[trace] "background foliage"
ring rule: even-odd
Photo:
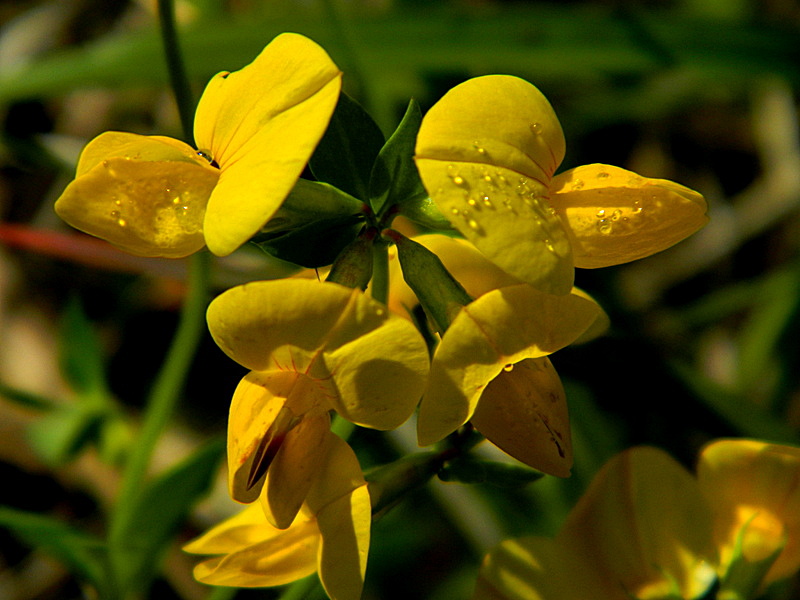
[[[800,149],[798,115],[800,6],[789,0],[691,0],[538,2],[383,0],[183,0],[177,7],[188,71],[198,94],[209,75],[245,66],[276,33],[296,30],[321,43],[345,72],[345,90],[365,105],[387,134],[394,129],[412,95],[425,111],[451,86],[475,75],[503,72],[527,78],[548,96],[563,124],[568,144],[564,168],[596,161],[619,165],[648,176],[672,179],[702,192],[710,202],[711,224],[677,248],[629,266],[577,273],[577,284],[595,295],[611,316],[612,330],[603,339],[561,351],[552,359],[567,386],[576,450],[572,479],[545,478],[520,489],[434,482],[410,497],[375,524],[365,598],[467,598],[481,557],[498,540],[527,533],[552,534],[600,464],[615,452],[635,444],[657,444],[689,467],[702,443],[720,436],[753,437],[794,444],[800,443],[800,256]],[[51,204],[71,178],[78,153],[88,139],[107,129],[180,136],[180,125],[169,90],[154,6],[145,1],[0,2],[0,420],[0,598],[80,598],[82,580],[104,587],[96,552],[119,482],[119,467],[135,438],[137,416],[174,331],[187,268],[183,261],[135,259],[70,230],[56,219]],[[211,591],[191,581],[193,559],[180,553],[179,545],[232,510],[216,468],[230,395],[242,372],[203,335],[178,415],[158,448],[155,478],[140,498],[160,498],[162,511],[131,509],[130,522],[117,525],[117,539],[139,540],[138,556],[164,555],[162,564],[131,564],[129,578],[154,577],[153,598],[272,598],[275,591]],[[251,248],[213,262],[212,289],[291,272]],[[415,449],[413,431],[402,429],[388,436],[358,429],[350,440],[366,469]],[[790,581],[767,595],[774,599],[800,597],[798,581]],[[214,478],[210,500],[193,503]]]

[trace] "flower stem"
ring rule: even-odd
[[[205,329],[205,314],[209,273],[209,255],[205,252],[197,252],[190,258],[189,289],[183,305],[177,329],[165,360],[157,376],[147,402],[140,432],[124,470],[118,502],[112,518],[110,537],[115,540],[124,534],[126,526],[137,504],[138,495],[143,491],[143,484],[155,446],[162,432],[172,416],[201,336]]]
[[[161,33],[171,86],[175,96],[183,133],[184,141],[191,144],[193,140],[193,123],[194,103],[177,36],[173,0],[158,0],[158,5]]]

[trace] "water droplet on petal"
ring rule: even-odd
[[[543,129],[543,128],[542,124],[538,122],[535,122],[530,125],[530,129],[532,133],[536,135],[540,135],[542,133]]]
[[[473,148],[480,154],[485,154],[486,150],[482,147],[478,141],[474,141],[473,144]]]
[[[125,227],[127,224],[126,220],[121,218],[119,218],[117,222],[120,227]]]
[[[469,219],[467,223],[470,228],[475,231],[479,231],[480,227],[479,223],[475,220],[473,219]]]
[[[603,209],[601,209],[597,211],[596,216],[601,219],[605,217],[605,210]]]
[[[493,205],[489,196],[487,195],[483,195],[481,199],[483,203],[486,207],[493,208]]]
[[[503,368],[503,371],[507,372],[511,372],[514,368],[514,364],[508,363],[510,364],[506,364]]]
[[[459,186],[464,184],[465,182],[464,178],[459,175],[456,175],[452,177],[452,179],[454,184]]]
[[[610,221],[606,219],[600,219],[597,224],[597,228],[599,232],[604,235],[610,234],[612,230],[612,225]]]
[[[581,189],[584,187],[584,183],[582,179],[577,179],[572,182],[571,186],[572,190],[576,190],[576,191]]]
[[[459,209],[455,208],[451,208],[451,212],[454,216],[458,216],[460,213]]]
[[[615,210],[614,210],[611,216],[611,221],[615,221],[619,220],[622,214],[622,210],[617,209]]]
[[[601,179],[609,177],[609,173],[602,171],[597,174],[597,178],[601,178]]]
[[[477,205],[477,201],[475,200],[476,199],[471,197],[467,200],[467,204],[472,207],[474,207]]]

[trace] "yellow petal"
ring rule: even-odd
[[[576,168],[554,177],[551,188],[551,205],[562,218],[573,249],[575,266],[582,268],[606,267],[643,258],[668,248],[697,231],[708,221],[706,201],[699,193],[671,181],[645,178],[627,170],[607,165],[594,164]]]
[[[460,311],[439,345],[432,362],[429,379],[420,407],[418,426],[419,443],[424,446],[438,441],[471,418],[485,386],[500,373],[507,364],[517,363],[524,359],[545,356],[569,344],[584,332],[595,319],[599,309],[595,303],[576,295],[557,296],[541,293],[526,283],[490,291]]]
[[[596,318],[586,331],[573,342],[573,344],[579,344],[586,343],[606,334],[610,328],[610,319],[608,315],[598,303],[598,313]],[[572,293],[579,296],[595,302],[593,298],[583,290],[577,287],[572,289]]]
[[[785,543],[784,549],[766,575],[765,584],[790,576],[800,568],[800,448],[749,440],[720,440],[707,445],[701,453],[697,471],[699,484],[708,497],[714,510],[715,531],[722,553],[723,569],[730,559],[736,537],[743,525],[752,519],[743,541],[744,556],[749,560],[760,560]]]
[[[251,372],[241,380],[234,393],[229,413],[227,444],[229,490],[232,497],[239,502],[248,503],[259,497],[264,478],[255,485],[248,488],[248,482],[257,454],[256,450],[281,412],[297,378],[295,373],[276,371],[259,373]]]
[[[602,468],[569,516],[556,541],[570,551],[580,563],[591,565],[601,573],[609,584],[628,591],[632,597],[663,598],[673,580],[679,585],[682,597],[693,598],[701,596],[713,582],[717,561],[710,523],[710,510],[694,478],[668,455],[655,448],[637,447],[614,457]]]
[[[294,369],[329,385],[328,406],[357,424],[382,429],[394,428],[409,417],[421,395],[428,366],[427,349],[421,335],[410,323],[388,312],[384,306],[359,292],[336,284],[297,279],[254,283],[229,290],[213,301],[208,312],[209,327],[215,340],[228,355],[248,368],[260,370],[273,367],[277,349],[292,345],[291,364]]]
[[[561,294],[568,293],[573,283],[572,249],[559,217],[553,213],[549,205],[546,184],[524,178],[512,171],[501,167],[490,167],[475,163],[457,163],[418,157],[416,163],[421,177],[431,197],[453,226],[457,229],[489,259],[511,275],[546,292]]]
[[[482,394],[471,420],[476,428],[493,443],[518,460],[540,471],[561,477],[569,477],[573,460],[570,429],[566,398],[558,375],[547,357],[527,359],[508,367],[489,383]]]
[[[308,508],[317,514],[317,519],[322,538],[322,543],[319,558],[319,575],[325,589],[332,600],[358,600],[361,596],[370,540],[371,506],[369,494],[358,460],[348,444],[330,432],[330,449],[326,456],[326,462],[307,499]]]
[[[292,523],[324,464],[329,449],[330,431],[330,418],[327,412],[320,415],[304,417],[296,427],[289,432],[268,472],[262,504],[267,519],[278,528],[284,529]]]
[[[472,79],[450,90],[425,116],[417,138],[416,163],[426,189],[441,211],[459,231],[490,259],[510,274],[545,291],[564,294],[571,288],[573,275],[571,249],[560,222],[548,207],[550,179],[563,158],[565,145],[561,127],[548,101],[534,86],[516,77],[492,75]]]
[[[261,522],[244,525],[236,525],[236,516],[211,530],[217,537],[232,536],[224,545],[234,547],[224,555],[202,562],[195,567],[194,575],[197,580],[212,585],[235,587],[266,587],[286,584],[302,578],[317,570],[317,556],[319,552],[320,534],[316,521],[304,516],[299,518],[285,531],[277,530],[267,523],[260,506],[256,504],[246,509],[248,521],[255,521],[260,513]],[[189,551],[205,553],[209,550],[198,543],[192,543]],[[240,540],[244,542],[241,547],[235,549],[235,544]],[[240,531],[242,527],[250,528],[247,532]]]
[[[204,247],[203,222],[207,202],[220,174],[187,145],[169,138],[140,136],[133,134],[110,132],[97,137],[87,146],[79,161],[77,178],[69,184],[56,203],[55,208],[60,217],[75,228],[108,241],[126,252],[142,256],[183,257]]]
[[[291,190],[326,129],[336,104],[341,86],[341,73],[322,48],[299,34],[287,33],[275,38],[251,64],[236,72],[219,74],[210,81],[199,102],[195,118],[195,140],[201,150],[208,151],[223,172],[209,202],[205,220],[206,244],[216,255],[227,255],[253,236],[278,209]]]
[[[184,551],[193,554],[215,555],[226,554],[240,550],[244,547],[269,540],[282,534],[283,532],[267,523],[260,505],[252,504],[231,517],[214,526],[202,535],[182,547]]]

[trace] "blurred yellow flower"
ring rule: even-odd
[[[569,600],[692,599],[701,597],[720,580],[721,592],[735,589],[737,598],[750,598],[755,589],[796,572],[800,566],[798,547],[798,515],[800,511],[800,449],[748,440],[722,440],[707,445],[700,454],[697,479],[661,450],[639,446],[615,456],[600,470],[554,539],[530,537],[504,541],[484,558],[474,596],[474,600]],[[762,580],[766,566],[770,570]]]
[[[75,179],[56,202],[56,212],[71,226],[108,241],[129,253],[145,256],[182,257],[201,249],[205,243],[215,255],[228,255],[255,234],[278,209],[294,185],[325,130],[336,105],[341,85],[341,73],[322,48],[302,35],[288,33],[277,36],[251,64],[234,73],[221,72],[209,82],[197,106],[193,131],[198,150],[180,141],[166,137],[107,131],[90,142],[80,156]]]
[[[521,79],[503,74],[473,78],[450,90],[424,117],[416,143],[416,163],[425,188],[446,218],[485,255],[510,274],[547,292],[566,295],[573,286],[574,267],[595,268],[636,260],[668,248],[699,229],[707,221],[705,199],[694,191],[669,181],[645,178],[617,167],[596,164],[581,167],[553,176],[565,155],[565,142],[561,126],[550,104],[537,88]]]
[[[321,476],[312,487],[299,513],[287,529],[278,529],[268,522],[260,504],[254,504],[216,526],[184,547],[186,552],[215,556],[195,566],[194,575],[197,580],[212,585],[236,587],[269,587],[293,582],[317,571],[328,596],[334,600],[357,600],[361,597],[370,539],[371,510],[369,493],[356,456],[347,444],[328,431],[323,439],[324,457]]]
[[[265,480],[264,509],[270,522],[278,528],[288,528],[319,474],[324,456],[322,445],[329,431],[331,409],[355,424],[382,430],[394,429],[410,417],[421,395],[428,370],[428,352],[423,338],[411,323],[391,313],[382,305],[360,292],[337,284],[298,279],[251,283],[231,289],[216,298],[208,308],[208,324],[214,340],[230,357],[252,371],[238,385],[231,405],[228,432],[229,488],[234,499],[247,503],[257,499]]]

